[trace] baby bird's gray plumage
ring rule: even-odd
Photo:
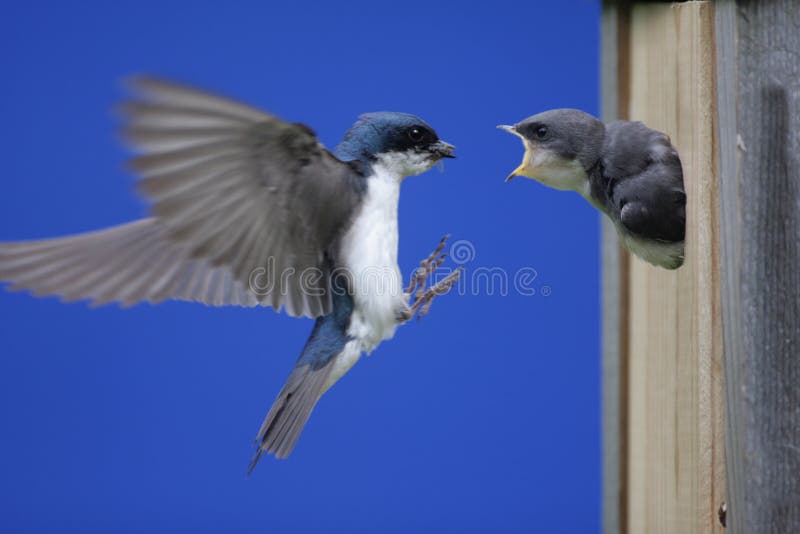
[[[509,177],[526,176],[558,189],[577,191],[613,221],[625,246],[647,262],[673,270],[682,265],[684,257],[685,221],[685,197],[682,167],[678,153],[665,134],[649,128],[640,122],[616,121],[607,125],[580,110],[560,109],[541,113],[528,118],[513,126],[499,127],[520,137],[526,149],[524,161]]]

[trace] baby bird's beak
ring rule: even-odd
[[[516,126],[510,125],[497,125],[497,128],[507,132],[511,134],[519,136],[519,135],[516,129]]]
[[[528,148],[526,143],[526,154],[522,162],[512,173],[508,175],[504,181],[507,182],[515,177],[520,175],[524,175],[524,171],[528,160]],[[507,132],[520,138],[524,140],[522,136],[517,130],[515,125],[498,125],[497,128]]]

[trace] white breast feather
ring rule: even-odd
[[[398,235],[397,213],[400,187],[403,176],[389,165],[378,163],[373,168],[374,176],[369,177],[367,191],[352,225],[343,238],[341,249],[343,266],[350,272],[354,285],[354,308],[348,334],[360,341],[364,351],[370,352],[383,340],[393,336],[397,326],[397,314],[405,305],[402,277],[397,263]]]
[[[535,179],[548,186],[560,190],[572,190],[582,193],[588,178],[582,165],[577,159],[571,161],[560,158],[550,151],[530,148],[526,156],[529,160],[529,166]]]
[[[684,258],[684,242],[661,242],[650,240],[637,238],[624,230],[617,225],[618,234],[629,250],[642,259],[652,264],[670,269],[674,269],[682,263]]]

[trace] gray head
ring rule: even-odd
[[[508,176],[507,181],[516,176],[523,176],[535,179],[551,187],[558,189],[583,191],[588,172],[597,162],[601,154],[605,133],[605,125],[594,117],[582,111],[574,109],[557,109],[540,113],[511,126],[502,125],[498,127],[521,138],[526,149],[522,164]]]
[[[395,112],[373,112],[361,115],[355,124],[346,132],[342,141],[336,149],[335,154],[343,160],[359,160],[368,165],[382,164],[401,176],[415,175],[425,171],[442,158],[453,158],[454,146],[440,140],[434,129],[419,117],[410,114]]]

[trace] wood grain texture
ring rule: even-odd
[[[717,142],[720,236],[721,299],[722,306],[725,390],[725,435],[727,494],[726,507],[726,524],[728,533],[742,533],[745,489],[743,467],[743,434],[741,406],[739,401],[741,380],[739,364],[741,348],[740,329],[737,320],[741,315],[739,285],[739,272],[741,231],[739,221],[740,206],[738,193],[737,164],[736,88],[737,73],[736,64],[736,0],[726,0],[715,4],[716,73],[717,101]]]
[[[714,144],[715,94],[713,12],[708,1],[677,4],[637,4],[631,9],[630,86],[629,117],[668,134],[681,154],[687,198],[686,263],[677,271],[660,270],[633,257],[630,264],[629,385],[628,525],[630,532],[722,533],[716,512],[725,495],[722,398],[722,354],[719,288],[716,161]]]
[[[627,511],[628,371],[627,343],[628,339],[628,274],[629,254],[620,244],[614,224],[602,213],[600,219],[601,236],[602,292],[602,371],[603,487],[602,518],[603,532],[607,534],[627,534]],[[607,122],[623,118],[627,113],[629,46],[627,7],[607,2],[603,5],[601,25],[601,87],[602,119]]]
[[[729,489],[729,531],[736,533],[777,533],[800,532],[800,133],[800,7],[793,1],[735,2],[728,0],[717,5],[717,80],[720,103],[719,120],[720,211],[722,252],[722,294],[724,329]]]

